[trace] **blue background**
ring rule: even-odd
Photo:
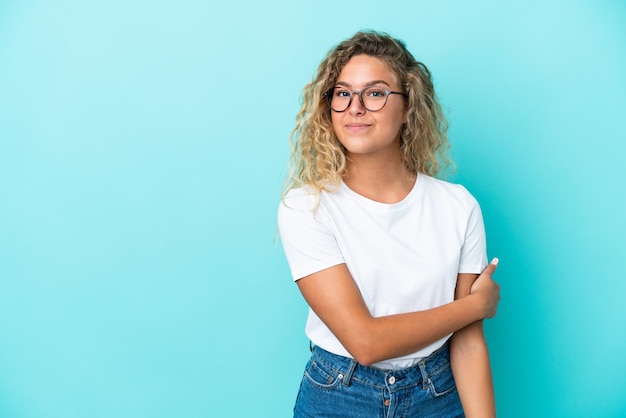
[[[499,316],[487,323],[500,417],[626,417],[626,316],[623,254],[626,247],[626,200],[624,193],[626,142],[626,2],[615,0],[502,2],[494,0],[424,2],[377,1],[310,2],[92,1],[5,1],[0,2],[0,416],[13,418],[124,417],[289,417],[309,347],[303,331],[307,308],[290,277],[276,234],[275,216],[289,151],[288,141],[304,84],[310,80],[321,58],[333,45],[365,27],[383,30],[406,41],[410,50],[430,67],[451,124],[450,135],[458,168],[456,178],[480,200],[485,215],[490,255],[502,259],[497,275],[503,289]]]

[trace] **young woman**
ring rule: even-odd
[[[435,95],[429,70],[409,53],[401,41],[377,32],[361,32],[333,48],[320,65],[315,79],[304,88],[303,104],[293,134],[292,172],[279,211],[279,231],[292,275],[310,308],[306,332],[312,343],[312,355],[305,371],[295,406],[295,417],[495,417],[493,385],[482,320],[494,316],[499,302],[499,287],[491,278],[498,259],[487,265],[485,235],[481,211],[475,199],[462,187],[434,178],[447,165],[446,123]]]

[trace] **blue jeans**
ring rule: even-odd
[[[307,364],[294,409],[294,418],[310,417],[373,418],[464,417],[464,415],[450,366],[449,342],[416,365],[405,369],[397,370],[384,370],[360,365],[352,359],[330,353],[318,347],[313,347],[311,358]]]

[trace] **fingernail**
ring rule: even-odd
[[[498,258],[493,258],[491,262],[491,264],[496,265],[497,267],[499,260]]]

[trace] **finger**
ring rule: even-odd
[[[485,268],[482,273],[483,274],[485,274],[492,275],[495,271],[497,267],[499,260],[498,258],[494,258]]]

